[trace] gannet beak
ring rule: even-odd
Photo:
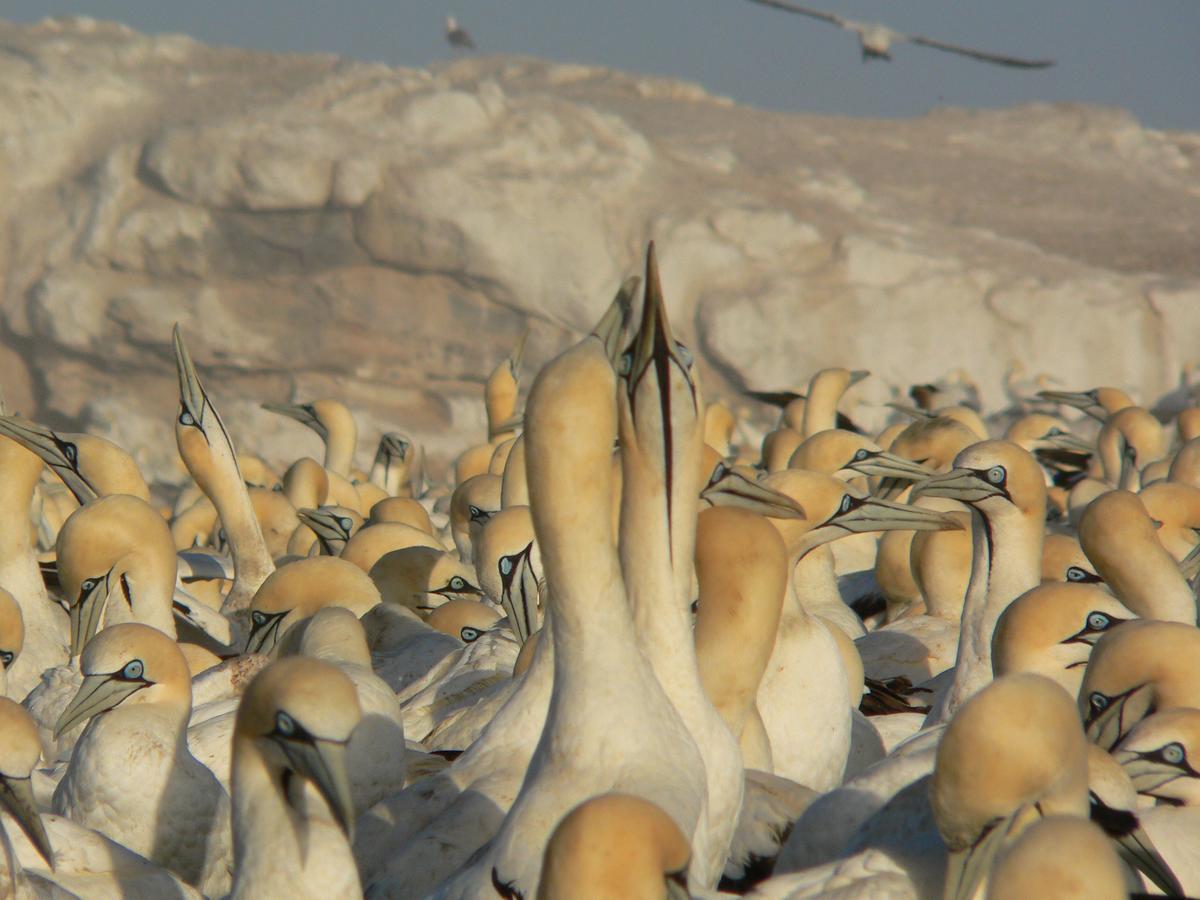
[[[839,509],[823,523],[807,533],[803,539],[806,552],[821,544],[834,540],[846,534],[896,530],[928,531],[933,530],[961,530],[961,525],[957,520],[945,514],[922,508],[878,499],[873,497],[859,498],[848,493],[843,496]]]
[[[993,496],[1009,497],[1008,493],[1003,484],[994,484],[987,479],[987,473],[965,468],[956,468],[944,474],[932,476],[916,484],[910,496],[914,499],[921,496],[950,498],[968,504],[979,502]]]
[[[279,744],[295,771],[312,782],[325,800],[343,832],[351,839],[355,816],[350,782],[347,770],[347,756],[348,740],[340,741],[313,737],[301,740],[280,740]]]
[[[1188,581],[1192,580],[1200,570],[1200,544],[1197,544],[1178,564],[1179,570]]]
[[[52,870],[54,866],[51,845],[37,809],[33,791],[31,777],[17,778],[0,774],[0,804],[16,821],[24,833]]]
[[[540,591],[538,581],[531,564],[532,541],[519,553],[500,558],[497,565],[502,585],[500,601],[519,644],[523,645],[540,626]]]
[[[895,479],[899,481],[918,481],[930,477],[933,473],[925,466],[886,451],[873,451],[859,450],[853,458],[842,467],[842,471],[850,471],[863,475]]]
[[[247,638],[245,654],[256,653],[269,653],[274,649],[279,637],[279,629],[282,621],[288,611],[284,610],[276,613],[268,613],[261,611],[255,611],[251,613],[251,629]]]
[[[56,740],[72,727],[97,715],[114,708],[134,693],[153,684],[145,678],[126,678],[122,671],[85,676],[78,692],[56,722],[54,736]]]
[[[922,409],[910,405],[897,402],[890,402],[885,405],[915,420],[925,420],[933,417],[931,414]]]
[[[605,352],[610,361],[615,363],[620,354],[622,334],[630,316],[633,300],[641,281],[640,276],[630,276],[623,281],[611,303],[599,322],[591,333],[600,339],[604,346]]]
[[[323,439],[327,438],[328,430],[324,424],[320,422],[313,407],[307,404],[262,403],[261,408],[288,417],[305,425],[317,433]]]
[[[71,657],[77,657],[96,632],[107,602],[108,596],[107,576],[84,580],[80,596],[75,604],[70,607],[69,614],[71,633]]]
[[[1141,825],[1135,812],[1108,807],[1092,792],[1091,797],[1091,818],[1102,826],[1107,834],[1116,842],[1118,852],[1125,862],[1142,873],[1168,896],[1181,897],[1185,896],[1182,886]]]
[[[1106,420],[1107,414],[1099,404],[1091,392],[1076,392],[1049,390],[1038,391],[1037,396],[1047,401],[1067,405],[1080,410],[1092,417],[1102,421]]]
[[[770,518],[785,519],[803,519],[807,517],[802,506],[794,499],[757,482],[736,469],[720,461],[715,468],[706,486],[699,495],[713,506],[735,506]]]
[[[1017,820],[1039,815],[1030,805],[1023,805],[1015,810],[1008,816],[993,823],[981,834],[975,844],[965,848],[949,851],[944,894],[945,900],[971,900],[980,884],[987,875],[998,852],[1003,846]]]
[[[78,450],[74,444],[62,440],[53,430],[13,416],[0,416],[0,433],[10,438],[40,458],[55,472],[82,505],[99,496],[97,490],[80,471],[78,465]]]
[[[509,357],[509,365],[510,373],[515,381],[519,381],[519,374],[524,355],[526,344],[530,329],[526,328],[522,332],[514,348]]]
[[[848,387],[854,386],[865,379],[871,374],[869,370],[852,370],[849,374],[849,378]]]
[[[1095,448],[1093,444],[1067,432],[1063,432],[1056,434],[1049,434],[1040,439],[1056,449],[1083,455],[1089,455],[1094,452]]]
[[[1102,704],[1097,701],[1098,694],[1094,693],[1088,698],[1088,710],[1083,722],[1086,735],[1090,741],[1107,750],[1111,750],[1125,735],[1124,714],[1127,705],[1132,698],[1149,689],[1148,685],[1138,685],[1119,695],[1104,699]]]
[[[217,411],[210,403],[184,343],[179,325],[175,324],[173,332],[173,337],[180,391],[181,410],[177,422],[177,426],[197,428],[203,436],[207,444],[212,445],[211,425],[214,421],[233,457],[236,466],[236,458],[229,436]]]

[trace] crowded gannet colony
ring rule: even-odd
[[[168,503],[152,494],[130,451],[96,435],[61,433],[9,410],[0,419],[0,840],[0,897],[477,898],[1081,898],[1200,894],[1200,643],[1193,578],[1200,567],[1200,406],[1163,421],[1108,385],[1030,394],[987,418],[944,385],[916,385],[880,433],[865,434],[838,410],[844,393],[871,373],[842,367],[802,373],[807,383],[769,396],[779,420],[758,447],[741,442],[736,405],[706,399],[690,350],[673,336],[653,243],[642,274],[625,279],[593,329],[532,373],[520,340],[484,383],[487,429],[435,480],[419,445],[401,430],[384,434],[371,458],[359,444],[355,413],[336,397],[258,398],[324,440],[323,459],[263,460],[251,434],[227,430],[218,411],[229,399],[178,328],[162,337],[178,367],[177,449],[191,479]]]

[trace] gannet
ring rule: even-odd
[[[400,522],[383,522],[359,528],[342,549],[340,558],[368,573],[385,556],[394,551],[412,547],[425,547],[440,551],[444,549],[443,543],[435,536],[419,528]]]
[[[382,602],[406,607],[425,617],[443,603],[457,599],[478,600],[482,595],[481,589],[474,583],[475,573],[472,568],[442,549],[424,546],[412,546],[385,553],[370,569],[369,577],[378,588]]]
[[[992,666],[996,677],[1019,672],[1032,672],[1055,680],[1073,696],[1077,695],[1092,648],[1102,635],[1122,624],[1136,618],[1136,614],[1124,606],[1106,590],[1096,584],[1055,582],[1042,584],[1015,598],[998,618],[992,641]]]
[[[317,556],[291,562],[278,569],[263,583],[250,603],[250,630],[247,638],[246,652],[269,653],[296,624],[310,617],[325,606],[342,606],[361,616],[380,602],[379,591],[361,569],[337,557]]]
[[[480,529],[487,520],[501,508],[501,493],[502,477],[490,474],[479,474],[459,484],[452,496],[450,508],[450,525],[454,543],[463,562],[470,565],[473,559],[473,542],[477,540]]]
[[[353,803],[346,762],[347,746],[362,715],[354,684],[333,665],[304,657],[280,659],[259,673],[247,688],[238,711],[233,745],[233,815],[234,877],[231,897],[352,898],[361,896],[358,874],[347,839],[353,820]]]
[[[349,478],[357,443],[357,425],[350,410],[338,400],[323,399],[307,403],[292,404],[282,403],[262,403],[264,409],[298,421],[318,434],[325,446],[324,469],[343,478]]]
[[[527,475],[525,465],[525,444],[523,436],[518,436],[509,454],[502,477],[501,494],[501,508],[520,505],[527,506],[529,502]]]
[[[615,793],[605,793],[585,801],[569,812],[555,827],[545,848],[542,879],[536,895],[539,900],[604,900],[617,897],[632,900],[687,897],[690,845],[674,821],[659,808],[643,798]]]
[[[192,476],[217,508],[233,560],[235,578],[221,609],[226,613],[236,613],[245,609],[263,581],[275,570],[237,463],[237,455],[227,431],[201,383],[176,325],[173,335],[180,390],[181,410],[175,424],[175,433],[180,455]]]
[[[41,425],[12,416],[0,416],[0,433],[16,441],[43,460],[81,503],[103,496],[117,493],[134,495],[145,501],[151,500],[149,490],[139,468],[129,454],[111,441],[89,434],[58,433]]]
[[[1157,539],[1176,561],[1182,561],[1196,548],[1200,534],[1200,488],[1184,483],[1161,480],[1143,487],[1138,496],[1152,520],[1157,523],[1156,532]]]
[[[69,628],[66,614],[60,607],[50,602],[39,568],[30,531],[29,512],[43,464],[38,457],[7,437],[0,436],[0,527],[0,584],[13,596],[20,608],[25,631],[24,650],[7,670],[8,693],[22,697],[37,684],[44,671],[67,661]]]
[[[1200,628],[1179,623],[1142,620],[1127,623],[1103,636],[1093,648],[1079,692],[1079,711],[1089,738],[1105,750],[1114,747],[1134,725],[1151,712],[1200,705]]]
[[[329,497],[329,481],[328,474],[322,466],[310,457],[301,457],[290,465],[283,476],[283,493],[295,508],[315,508],[325,505]]]
[[[434,529],[429,514],[419,502],[411,498],[392,496],[379,501],[370,508],[367,522],[371,525],[393,522],[409,525],[434,535]]]
[[[697,667],[689,614],[692,592],[696,519],[700,492],[709,474],[702,471],[704,399],[690,351],[674,338],[669,324],[653,243],[647,254],[641,322],[619,362],[618,420],[622,477],[619,541],[621,568],[638,638],[658,680],[699,749],[706,775],[707,806],[692,837],[691,873],[698,886],[715,886],[727,856],[741,802],[744,782],[742,761],[737,742],[705,693]]]
[[[704,809],[706,791],[703,764],[693,740],[658,683],[634,633],[612,534],[612,446],[617,435],[616,378],[601,341],[588,338],[546,365],[535,380],[526,405],[525,436],[533,518],[550,588],[554,644],[554,689],[545,725],[519,794],[495,838],[437,892],[437,896],[474,896],[496,884],[531,896],[540,881],[541,849],[559,818],[582,800],[604,791],[620,791],[647,799],[664,809],[686,837],[693,833]]]
[[[1188,484],[1194,487],[1200,487],[1200,438],[1192,438],[1179,447],[1173,456],[1167,477],[1169,481]]]
[[[171,870],[208,893],[224,890],[228,883],[228,800],[216,777],[188,752],[185,735],[191,708],[190,670],[173,640],[150,626],[133,623],[110,626],[90,641],[79,661],[84,678],[78,693],[57,722],[56,733],[64,732],[80,722],[92,719],[74,748],[69,766],[54,795],[54,812],[97,830],[126,847]],[[219,861],[211,874],[201,883],[207,853]]]
[[[419,497],[423,491],[424,469],[422,448],[409,437],[397,432],[387,432],[382,435],[369,475],[370,481],[384,490],[391,497]]]
[[[1050,390],[1039,391],[1037,396],[1045,400],[1066,405],[1081,410],[1089,416],[1103,423],[1114,413],[1134,405],[1132,398],[1124,391],[1114,387],[1099,387],[1087,391],[1077,392]]]
[[[44,861],[53,867],[52,848],[36,804],[32,784],[32,772],[41,755],[41,748],[36,726],[26,711],[16,701],[0,696],[0,806],[16,823],[36,849]],[[13,896],[17,896],[16,881],[19,873],[15,870],[9,837],[0,825],[0,839],[7,862],[5,876],[12,882]],[[9,888],[0,879],[0,887]]]
[[[1048,533],[1044,536],[1041,578],[1042,582],[1103,583],[1103,579],[1095,571],[1093,565],[1085,553],[1077,537],[1069,534]]]
[[[997,851],[1039,818],[1059,814],[1085,819],[1089,816],[1087,746],[1071,697],[1056,683],[1037,675],[1021,674],[997,679],[967,699],[951,720],[937,748],[937,760],[930,786],[930,800],[939,830],[949,851],[945,895],[948,900],[968,900],[985,880]]]
[[[489,441],[494,445],[499,443],[506,437],[512,437],[512,425],[517,412],[520,383],[520,372],[529,330],[525,330],[521,334],[509,355],[496,366],[485,383],[484,399]]]
[[[322,555],[339,556],[351,537],[362,525],[364,520],[357,511],[338,506],[329,506],[315,509],[303,509],[297,510],[298,519],[309,527],[315,535]]]
[[[1159,541],[1156,528],[1139,496],[1125,491],[1110,491],[1092,500],[1079,520],[1079,538],[1084,551],[1105,583],[1127,607],[1144,618],[1195,624],[1197,620],[1196,600],[1176,562]]]
[[[468,32],[460,26],[454,16],[447,16],[445,23],[445,38],[452,48],[475,49],[476,45]]]
[[[945,721],[963,702],[992,678],[991,644],[997,618],[1014,598],[1039,584],[1046,505],[1045,487],[1040,468],[1029,452],[1007,441],[984,441],[960,451],[951,471],[917,484],[913,495],[943,497],[966,503],[972,511],[973,562],[964,604],[953,683],[929,714],[932,722]]]

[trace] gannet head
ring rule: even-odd
[[[36,724],[27,710],[12,699],[0,697],[0,806],[11,815],[48,865],[53,868],[52,848],[38,812],[33,791],[31,774],[41,755],[41,747]]]
[[[464,563],[470,564],[473,559],[473,549],[482,528],[501,508],[501,497],[502,477],[492,474],[480,474],[469,478],[459,484],[452,495],[450,507],[450,527],[455,544]]]
[[[1096,584],[1058,583],[1041,584],[1015,599],[1000,616],[992,640],[993,671],[997,677],[1018,672],[1034,672],[1053,679],[1073,696],[1077,695],[1092,647],[1106,632],[1137,617],[1107,591]]]
[[[380,594],[371,579],[357,566],[337,557],[316,556],[293,561],[275,570],[262,584],[250,603],[250,632],[247,639],[246,653],[269,653],[292,627],[326,606],[342,606],[361,616],[380,602]]]
[[[1044,536],[1041,576],[1042,582],[1067,582],[1085,584],[1103,584],[1103,579],[1095,571],[1093,565],[1084,552],[1077,537],[1068,534],[1048,533]]]
[[[436,630],[457,638],[466,643],[474,643],[485,632],[495,626],[501,617],[495,609],[477,601],[460,599],[450,601],[440,606],[429,615],[427,623]]]
[[[20,654],[24,643],[24,624],[21,608],[11,593],[0,587],[0,668],[9,669]]]
[[[336,505],[319,507],[315,509],[303,508],[296,510],[297,517],[315,533],[327,555],[336,555],[350,538],[363,524],[363,517],[355,510]]]
[[[479,583],[485,595],[503,608],[518,642],[523,644],[542,624],[541,594],[542,564],[534,533],[531,513],[528,506],[511,506],[502,510],[490,519],[481,532],[475,564]]]
[[[285,416],[299,422],[317,433],[323,440],[327,440],[331,433],[339,431],[357,431],[357,427],[352,414],[345,404],[333,399],[322,399],[306,403],[278,403],[270,402],[261,404],[263,409]]]
[[[1112,752],[1139,793],[1188,806],[1200,805],[1200,709],[1181,708],[1156,713],[1145,718],[1131,729]]]
[[[277,660],[258,673],[247,688],[238,709],[234,735],[235,747],[252,744],[271,771],[296,775],[310,782],[324,799],[334,819],[349,837],[355,812],[346,761],[347,745],[362,716],[356,688],[347,676],[331,664],[304,657],[289,657]],[[292,792],[284,789],[285,800],[292,803]],[[286,783],[286,779],[272,779],[275,784]],[[236,760],[234,790],[237,777]]]
[[[445,551],[430,547],[408,547],[387,552],[372,566],[369,577],[377,587],[382,602],[405,606],[424,617],[444,603],[454,599],[478,599],[483,593],[473,582],[475,575],[471,568]]]
[[[700,493],[701,500],[713,507],[735,507],[764,516],[780,519],[804,519],[806,514],[800,503],[788,495],[772,489],[765,482],[765,474],[746,466],[733,465],[719,458],[710,470],[710,474]]]
[[[799,558],[821,545],[850,534],[894,530],[955,530],[961,527],[955,519],[939,512],[871,497],[852,485],[830,475],[798,469],[785,469],[767,476],[763,482],[766,486],[791,497],[803,506],[808,517],[804,520],[771,520],[783,535],[794,558]]]
[[[885,435],[881,434],[877,443],[899,457],[917,462],[936,472],[949,467],[958,453],[979,440],[973,430],[955,419],[939,416],[934,418],[915,421],[905,427],[888,442]],[[885,499],[892,499],[908,487],[909,481],[890,478],[881,483],[876,493]]]
[[[545,848],[538,900],[595,900],[602,897],[636,897],[665,896],[671,900],[687,897],[687,869],[690,858],[690,844],[672,820],[658,806],[638,797],[609,792],[586,800],[566,815],[555,828]]]
[[[516,429],[520,424],[520,419],[515,417],[520,386],[520,371],[528,333],[528,328],[522,332],[510,354],[497,365],[485,383],[484,399],[488,424],[489,440],[495,442],[497,438]]]
[[[1019,674],[997,679],[969,699],[951,720],[939,744],[930,795],[934,815],[949,852],[945,896],[950,900],[972,898],[1000,847],[1038,819],[1055,813],[1088,818],[1087,746],[1071,697],[1053,681],[1034,674]]]
[[[1092,651],[1079,692],[1078,707],[1088,737],[1102,748],[1111,749],[1143,718],[1153,712],[1200,705],[1200,629],[1183,623],[1137,620],[1123,625],[1100,638]]]
[[[131,617],[137,617],[147,599],[159,599],[164,607],[152,621],[162,621],[170,618],[169,606],[175,583],[177,568],[175,545],[169,527],[161,515],[145,501],[130,495],[116,494],[93,501],[75,510],[62,526],[56,540],[58,572],[62,593],[69,605],[72,656],[78,655],[97,630],[110,596],[127,605]]]
[[[135,462],[129,454],[111,441],[93,435],[58,433],[49,428],[16,416],[0,416],[0,432],[35,454],[58,475],[80,502],[84,503],[104,493],[129,493],[148,501],[149,491]]]
[[[307,622],[295,654],[334,662],[351,663],[367,667],[371,667],[371,659],[362,622],[350,609],[329,606],[318,610]]]
[[[329,494],[329,477],[324,467],[310,457],[302,457],[294,462],[286,471],[283,477],[283,494],[297,508],[314,508],[323,505]]]
[[[175,641],[154,628],[136,623],[126,623],[108,627],[89,641],[80,659],[80,668],[84,677],[80,688],[55,725],[55,738],[81,722],[121,705],[132,706],[148,703],[164,704],[179,712],[181,728],[191,711],[191,675],[186,660]]]
[[[205,493],[211,496],[220,481],[219,467],[232,467],[241,482],[241,475],[232,441],[216,409],[211,403],[185,346],[179,326],[175,324],[173,337],[179,383],[181,408],[175,423],[175,433],[180,455],[192,476]]]
[[[1071,433],[1069,427],[1061,419],[1040,413],[1034,413],[1023,416],[1012,423],[1005,432],[1005,439],[1018,444],[1031,451],[1040,450],[1060,450],[1089,456],[1095,448],[1093,443],[1077,437]]]
[[[1045,522],[1046,493],[1043,473],[1038,463],[1028,451],[1008,441],[994,440],[976,443],[962,450],[955,459],[951,471],[941,475],[936,475],[916,484],[911,496],[943,497],[960,501],[974,508],[990,520],[1007,518],[1015,514],[1031,521]]]
[[[884,450],[867,437],[846,430],[829,429],[817,433],[804,440],[796,449],[789,460],[788,467],[827,473],[843,479],[862,475],[909,481],[922,480],[934,472],[924,465]]]
[[[1024,832],[997,857],[989,882],[987,900],[1022,900],[1034,896],[1051,896],[1068,900],[1120,900],[1128,896],[1123,866],[1108,837],[1098,826],[1086,820],[1069,816],[1050,816],[1036,823]]]

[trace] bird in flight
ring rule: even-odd
[[[893,45],[906,42],[936,49],[999,65],[1028,69],[1045,68],[1055,65],[1055,60],[1034,60],[992,53],[961,46],[918,35],[910,35],[898,32],[881,23],[862,23],[853,21],[834,14],[802,6],[783,0],[750,0],[756,3],[823,21],[855,33],[858,37],[864,61],[871,59],[891,60],[890,52]]]
[[[446,17],[445,26],[445,37],[447,41],[452,47],[468,49],[475,49],[476,45],[468,32],[459,25],[455,17],[451,15]]]

